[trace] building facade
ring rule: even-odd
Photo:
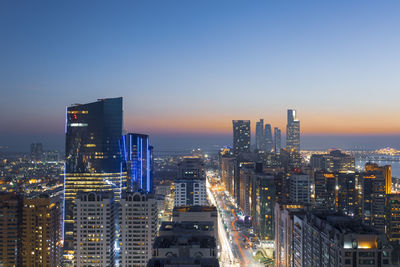
[[[60,266],[61,260],[62,236],[62,199],[60,194],[54,195],[47,195],[25,196],[23,201],[21,231],[22,261],[22,266],[33,267],[39,266],[48,267],[55,267]]]
[[[270,153],[273,149],[273,138],[271,124],[265,124],[264,134],[265,142],[265,146],[266,152]]]
[[[122,137],[121,152],[123,156],[122,158],[124,167],[127,173],[127,182],[126,187],[128,191],[132,192],[138,190],[142,190],[146,192],[152,192],[153,190],[152,165],[152,147],[149,142],[149,137],[148,135],[133,133],[128,133]]]
[[[78,104],[68,107],[66,113],[65,179],[64,186],[65,193],[64,238],[64,249],[66,258],[70,258],[74,253],[72,248],[74,220],[73,219],[73,207],[76,196],[78,192],[104,192],[109,191],[114,193],[115,200],[119,200],[121,191],[127,189],[122,186],[126,184],[126,173],[122,172],[121,159],[119,144],[122,136],[122,98],[113,98],[109,99],[101,99],[95,102],[87,104]]]
[[[21,255],[22,249],[20,241],[21,241],[21,234],[22,212],[22,199],[20,195],[12,193],[1,193],[0,198],[0,265],[5,266],[21,266]]]
[[[286,149],[289,151],[295,151],[300,152],[300,121],[298,120],[296,110],[290,109],[287,112],[287,118],[286,145]]]
[[[232,121],[233,125],[233,149],[234,155],[237,155],[242,152],[250,152],[250,139],[251,135],[250,126],[250,120],[234,120]]]
[[[264,120],[262,119],[259,120],[261,121],[256,122],[256,149],[258,150],[265,151],[266,147],[265,141],[264,130]]]
[[[199,157],[189,156],[191,157],[184,157],[182,161],[178,165],[178,178],[174,181],[175,189],[175,206],[194,205],[207,205],[206,186],[205,168],[203,160]]]
[[[301,204],[311,203],[311,176],[307,174],[302,174],[292,173],[291,175],[290,173],[289,184],[289,194],[290,200],[294,203],[303,203]]]
[[[114,249],[116,237],[115,229],[116,217],[116,206],[114,200],[114,194],[111,192],[79,192],[75,201],[74,210],[74,253],[75,251],[73,265],[78,267],[91,266],[95,267],[108,266],[112,267],[115,266],[115,251]]]
[[[281,130],[279,128],[275,127],[274,130],[274,152],[277,154],[279,154],[281,150]]]
[[[137,192],[127,192],[122,195],[119,207],[119,225],[120,229],[119,240],[120,244],[119,261],[120,266],[146,266],[148,261],[151,257],[152,253],[152,246],[157,233],[158,223],[158,215],[156,199],[149,194]]]

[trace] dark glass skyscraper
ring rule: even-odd
[[[250,121],[248,120],[233,120],[233,148],[234,154],[236,157],[239,153],[244,152],[250,152]]]
[[[289,109],[287,115],[287,122],[286,143],[286,149],[289,151],[293,150],[299,152],[300,152],[300,122],[297,117],[296,112],[296,110]]]
[[[127,173],[127,190],[130,191],[142,190],[145,192],[150,192],[153,190],[152,167],[152,148],[149,143],[149,137],[148,135],[133,133],[128,133],[122,137],[121,152],[122,150],[124,168],[126,169]]]
[[[262,119],[261,118],[259,122],[256,122],[256,149],[258,150],[265,151],[265,145],[264,128],[264,120]]]
[[[281,130],[279,128],[275,127],[274,130],[274,152],[278,154],[280,153],[281,147]]]
[[[265,147],[267,152],[271,152],[273,148],[273,138],[272,133],[271,124],[265,124],[265,130],[264,134],[265,142]]]
[[[89,192],[113,191],[115,195],[115,199],[118,200],[127,174],[122,173],[121,159],[119,145],[122,135],[123,112],[122,111],[122,98],[101,99],[96,102],[85,104],[76,104],[67,108],[66,119],[66,143],[64,193],[65,191],[64,244],[64,248],[65,254],[71,255],[73,249],[72,245],[73,237],[73,205],[78,191]]]

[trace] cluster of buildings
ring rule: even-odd
[[[220,168],[222,184],[226,192],[230,194],[245,215],[250,217],[253,229],[261,241],[275,241],[275,266],[369,266],[391,266],[392,245],[399,242],[400,226],[400,195],[392,193],[392,178],[390,165],[382,166],[372,163],[366,163],[364,171],[359,172],[355,171],[355,158],[338,150],[331,150],[324,154],[316,154],[311,156],[310,162],[305,162],[300,155],[300,123],[294,110],[288,110],[286,137],[286,147],[278,150],[277,135],[272,141],[268,123],[263,131],[263,119],[256,123],[256,143],[255,150],[250,150],[250,121],[233,121],[233,148],[226,147],[220,151]],[[274,149],[270,149],[273,142]],[[315,244],[314,248],[308,244]]]
[[[0,216],[0,266],[115,266],[116,262],[121,266],[145,266],[152,254],[152,245],[157,233],[158,223],[157,201],[153,193],[153,163],[152,148],[147,135],[132,133],[122,133],[123,119],[122,98],[99,99],[94,103],[72,105],[66,109],[66,139],[64,168],[57,168],[57,176],[62,178],[61,186],[53,187],[43,187],[38,190],[26,190],[24,186],[16,190],[2,190],[0,205],[1,213],[8,216]],[[34,165],[43,164],[49,158],[41,143],[31,144],[30,163]],[[31,179],[32,183],[23,181],[32,188],[34,184],[43,185],[36,179]],[[8,162],[2,162],[3,166],[8,167]],[[16,179],[11,178],[9,185]]]

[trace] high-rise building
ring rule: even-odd
[[[263,240],[274,240],[274,230],[274,209],[277,196],[276,193],[275,179],[274,175],[266,173],[260,172],[253,172],[253,181],[252,200],[251,202],[253,206],[252,211],[252,221],[255,232],[259,234],[260,238]]]
[[[81,191],[86,192],[94,192],[113,191],[115,199],[118,201],[126,179],[126,174],[121,171],[121,158],[119,146],[119,142],[122,136],[122,97],[118,98],[101,99],[96,102],[85,104],[76,104],[67,108],[66,121],[65,178],[65,200],[64,255],[69,259],[74,253],[72,248],[73,232],[73,225],[74,221],[72,217],[73,205],[77,192]]]
[[[289,151],[293,150],[299,152],[300,152],[300,122],[297,117],[296,110],[289,109],[287,113],[287,121],[286,142],[286,149]]]
[[[345,216],[330,212],[312,212],[299,209],[287,209],[277,204],[275,209],[276,223],[275,228],[277,233],[275,241],[276,255],[275,262],[275,266],[281,267],[298,266],[327,266],[331,267],[342,266],[354,266],[358,267],[371,266],[391,266],[391,253],[392,249],[385,235],[384,234],[364,225],[358,220]]]
[[[266,146],[264,132],[264,120],[262,119],[261,118],[259,122],[256,122],[256,149],[263,151],[267,150],[266,149]]]
[[[337,207],[338,211],[346,215],[353,217],[359,217],[361,213],[362,195],[359,189],[360,188],[359,184],[359,180],[360,174],[358,173],[338,173],[337,176]]]
[[[127,173],[127,190],[130,191],[142,190],[146,192],[153,192],[152,165],[152,148],[149,143],[149,137],[148,135],[133,133],[128,133],[122,137],[122,147],[121,147],[123,158],[124,167]]]
[[[114,194],[111,192],[79,192],[75,201],[74,212],[74,247],[75,255],[73,265],[78,267],[91,266],[108,266],[112,267],[115,266],[115,253],[114,249],[115,243],[116,206],[114,200]]]
[[[20,228],[22,221],[22,201],[21,197],[17,194],[13,193],[1,193],[0,196],[0,260],[0,266],[22,266],[21,259],[21,252],[22,248],[20,243],[21,239],[20,233]]]
[[[39,162],[43,160],[43,147],[42,143],[32,143],[30,147],[30,156],[32,161],[34,161]]]
[[[147,266],[150,267],[186,266],[201,267],[218,267],[219,263],[217,257],[217,243],[214,236],[213,223],[211,222],[195,222],[183,222],[179,223],[175,222],[163,222],[159,230],[159,235],[156,239],[153,246],[153,256],[150,260]]]
[[[189,156],[183,158],[182,162],[178,163],[178,178],[174,181],[175,189],[175,206],[192,205],[207,205],[206,188],[206,182],[204,162],[200,157]]]
[[[251,185],[249,178],[250,170],[254,169],[255,164],[258,160],[258,155],[255,153],[243,153],[243,152],[236,156],[234,170],[234,177],[233,186],[234,191],[232,196],[235,200],[237,204],[243,208],[248,205],[250,193],[244,190],[249,190]],[[244,170],[247,169],[247,171]]]
[[[400,241],[400,194],[388,194],[387,196],[386,207],[386,232],[389,239],[389,241]]]
[[[274,130],[274,152],[277,154],[279,154],[281,150],[281,130],[279,128],[275,127]]]
[[[233,120],[233,149],[234,155],[237,155],[242,152],[250,152],[250,121],[248,120]]]
[[[223,148],[219,154],[220,158],[220,166],[222,182],[225,190],[230,193],[233,197],[234,191],[234,174],[235,158],[231,149],[227,148]]]
[[[251,161],[247,162],[241,162],[239,170],[239,197],[237,201],[245,216],[251,216],[251,209],[252,183],[252,176],[254,171],[255,165],[255,163]]]
[[[328,211],[336,211],[337,197],[338,192],[336,187],[337,181],[337,175],[329,172],[318,171],[313,174],[314,182],[314,206],[316,210]]]
[[[296,204],[285,204],[275,203],[274,217],[275,237],[274,243],[275,251],[275,261],[274,266],[282,267],[303,266],[301,265],[294,265],[293,262],[294,253],[293,248],[293,241],[294,221],[294,214],[304,214],[304,206]]]
[[[391,165],[379,166],[378,164],[369,162],[365,164],[365,171],[378,171],[382,172],[383,175],[385,180],[385,193],[387,194],[391,194],[392,192],[392,176]]]
[[[120,266],[146,266],[148,261],[151,257],[152,253],[152,248],[158,227],[157,223],[158,219],[157,202],[155,198],[148,194],[137,192],[127,192],[122,195],[119,207],[119,225],[120,229],[119,238],[120,245],[119,260]]]
[[[311,193],[311,179],[310,175],[306,174],[302,174],[292,173],[294,174],[290,174],[289,183],[289,196],[290,200],[294,203],[299,203],[304,204],[311,203],[310,195]]]
[[[44,195],[25,196],[23,200],[21,232],[22,260],[22,266],[33,267],[37,266],[50,267],[56,267],[60,266],[61,260],[62,232],[62,199],[60,194],[50,195]]]
[[[386,180],[384,174],[380,171],[369,171],[362,173],[361,177],[362,193],[362,213],[363,223],[372,227],[381,232],[385,232],[385,228],[386,216],[385,217],[386,187],[385,182]]]
[[[265,124],[264,136],[265,140],[265,148],[267,152],[271,152],[273,149],[273,138],[271,124]]]

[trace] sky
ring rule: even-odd
[[[75,103],[87,103],[102,98],[123,96],[124,100],[124,125],[127,131],[148,133],[161,150],[178,144],[187,146],[223,144],[231,142],[232,119],[251,119],[253,134],[256,119],[261,118],[284,131],[286,122],[286,109],[293,108],[298,111],[305,148],[356,146],[372,147],[387,146],[399,147],[400,139],[399,101],[400,97],[400,1],[388,1],[222,1],[192,0],[132,1],[20,1],[2,0],[0,6],[0,146],[6,145],[15,150],[28,149],[29,143],[39,141],[52,148],[63,149],[64,142],[65,107]]]

